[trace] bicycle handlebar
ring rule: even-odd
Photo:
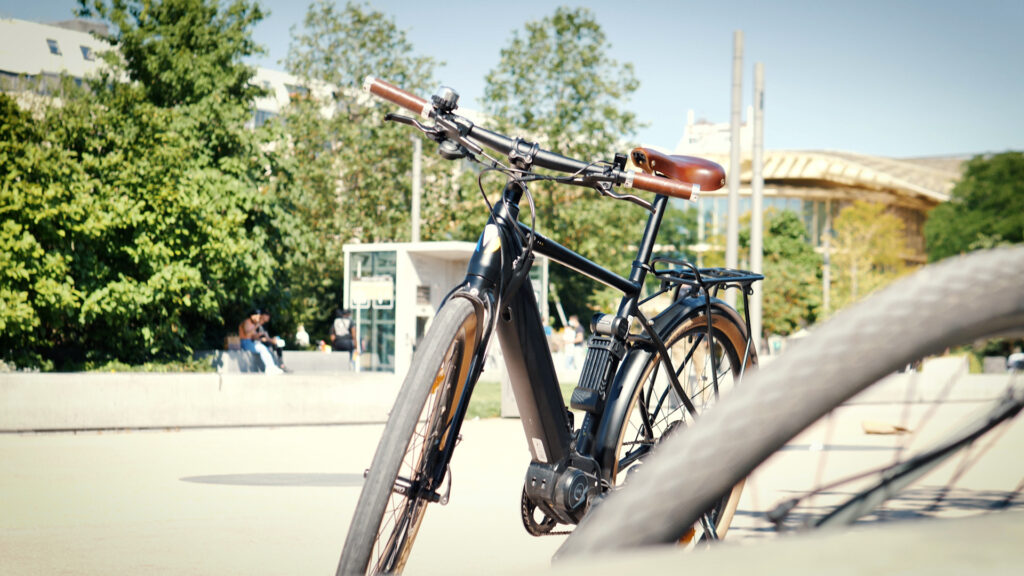
[[[628,188],[634,188],[678,198],[696,200],[699,189],[688,183],[631,171],[612,169],[610,176],[614,184]],[[429,101],[410,93],[387,82],[368,75],[363,84],[363,89],[373,95],[409,110],[426,119],[436,118],[437,112],[433,104]],[[532,155],[534,165],[544,168],[561,172],[586,176],[608,175],[605,167],[566,157],[551,151],[536,149]],[[519,140],[470,124],[466,136],[504,155],[510,154],[517,146]]]
[[[430,119],[433,108],[430,102],[403,90],[386,82],[371,76],[367,76],[364,81],[363,85],[363,89],[378,97],[403,107],[418,114],[423,118]]]

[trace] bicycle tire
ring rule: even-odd
[[[415,355],[384,430],[356,507],[337,570],[339,576],[359,574],[400,573],[405,565],[430,498],[426,494],[435,493],[441,486],[431,485],[439,454],[452,439],[454,410],[466,384],[477,342],[478,318],[470,300],[456,297],[449,300],[438,312]]]
[[[742,322],[716,308],[712,315],[713,356],[708,349],[708,323],[703,308],[699,308],[661,335],[681,385],[699,415],[717,401],[720,394],[731,390],[747,369],[756,367],[756,353],[753,346],[748,346],[746,328]],[[643,460],[657,452],[663,441],[693,424],[694,418],[682,403],[664,372],[665,366],[659,353],[653,352],[630,391],[628,406],[617,426],[618,430],[610,476],[614,484],[621,484],[642,469]],[[682,534],[676,535],[676,540],[689,543],[725,538],[744,485],[741,479],[702,515],[702,519]],[[717,379],[709,374],[711,370],[718,372]]]
[[[773,363],[751,375],[742,388],[727,396],[685,433],[667,440],[665,448],[647,464],[646,473],[625,489],[615,493],[584,519],[559,551],[562,558],[672,542],[683,526],[691,525],[724,489],[738,481],[809,425],[869,385],[914,360],[981,337],[1019,331],[1024,325],[1024,246],[977,253],[931,265],[843,311],[814,330]]]

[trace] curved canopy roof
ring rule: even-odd
[[[763,176],[765,182],[780,186],[802,185],[806,186],[855,188],[889,193],[935,205],[948,200],[951,191],[960,175],[960,166],[967,158],[943,158],[897,159],[836,151],[782,151],[765,151],[764,157]],[[743,160],[741,179],[745,184],[750,182],[752,174],[749,157]],[[728,158],[717,157],[719,161],[728,169]]]

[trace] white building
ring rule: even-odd
[[[97,38],[93,34],[106,34],[106,25],[84,20],[75,20],[46,24],[0,17],[0,91],[17,92],[41,89],[33,83],[42,82],[41,90],[45,92],[59,81],[60,75],[66,74],[79,83],[106,65],[98,55],[112,48],[109,44]],[[279,71],[257,67],[252,83],[269,91],[266,96],[256,99],[249,127],[258,126],[277,115],[293,98],[307,95],[310,91],[296,76]],[[329,96],[334,89],[329,85],[321,84],[312,87],[316,97]],[[323,113],[331,113],[328,106]]]
[[[722,155],[729,156],[731,147],[731,127],[729,123],[714,123],[702,118],[695,121],[695,115],[693,110],[689,110],[687,114],[687,121],[683,135],[677,144],[673,153],[693,156]],[[752,155],[753,130],[750,122],[741,124],[740,133],[741,151],[743,155],[748,157]],[[747,118],[753,117],[753,109],[748,107]]]
[[[344,246],[345,271],[344,288],[346,308],[351,309],[361,353],[356,357],[356,369],[362,371],[382,371],[403,374],[408,370],[415,349],[441,305],[452,289],[465,278],[467,266],[476,247],[474,242],[443,242],[384,243],[348,244]],[[530,275],[543,324],[548,324],[548,263],[546,258],[538,255]],[[500,354],[497,345],[489,352]]]
[[[95,72],[104,65],[98,55],[110,46],[93,36],[90,32],[105,32],[105,27],[85,21],[77,20],[52,24],[42,24],[20,20],[0,18],[0,89],[7,91],[17,91],[27,89],[26,81],[32,79],[55,81],[63,72],[78,81]]]

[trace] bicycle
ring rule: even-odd
[[[544,150],[535,143],[489,131],[456,114],[458,94],[447,87],[427,101],[371,76],[363,85],[369,93],[418,114],[424,121],[389,113],[385,119],[413,127],[438,144],[439,155],[450,160],[468,159],[507,176],[500,201],[488,205],[491,215],[479,238],[464,280],[448,294],[416,352],[368,472],[339,562],[338,574],[400,572],[406,563],[428,503],[447,504],[452,486],[449,467],[472,391],[482,370],[490,340],[497,334],[531,455],[520,504],[524,528],[537,537],[580,522],[593,504],[632,475],[664,438],[687,425],[758,362],[749,334],[749,321],[717,297],[721,290],[736,289],[746,298],[760,274],[717,268],[699,269],[685,262],[653,257],[655,240],[670,197],[695,200],[700,191],[723,187],[725,172],[718,164],[691,157],[669,156],[640,147],[629,154],[642,173],[626,170],[627,156],[618,153],[611,162],[584,162]],[[594,189],[603,196],[638,204],[649,212],[629,275],[624,277],[539,234],[528,184],[542,180]],[[536,253],[623,293],[617,312],[595,316],[579,383],[571,394],[570,407],[584,416],[578,428],[563,399],[532,287],[526,279]],[[715,540],[725,536],[743,484],[740,480],[710,503],[686,534],[694,542]],[[640,308],[659,296],[672,302],[650,319]],[[614,191],[617,186],[655,192],[654,201]],[[530,226],[518,221],[522,202],[530,206]],[[644,286],[651,277],[659,284],[649,295]],[[489,155],[485,148],[505,157],[501,161]],[[561,175],[537,172],[538,167]]]
[[[1011,353],[1003,376],[968,377],[961,369],[944,381],[928,381],[917,360],[960,345],[1024,336],[1024,246],[971,254],[926,267],[835,316],[758,373],[681,436],[670,440],[632,485],[610,497],[569,536],[556,556],[564,558],[674,542],[677,533],[728,485],[748,476],[770,457],[785,458],[781,450],[799,434],[837,409],[852,410],[847,401],[881,379],[883,388],[861,402],[902,396],[915,404],[899,408],[907,417],[904,423],[893,425],[892,459],[855,473],[845,472],[826,480],[822,469],[810,473],[823,479],[767,511],[766,522],[783,531],[867,525],[902,518],[936,518],[1024,508],[1024,464],[1019,457],[1019,444],[998,442],[1008,437],[1019,443],[1024,423],[1014,420],[1024,406],[1024,355]],[[946,426],[941,410],[947,407],[962,413],[972,388],[995,387],[995,397],[957,426]],[[971,479],[977,486],[961,484],[983,463],[982,456],[994,461]],[[933,436],[917,442],[910,440],[913,432]],[[830,426],[823,423],[826,444]],[[827,444],[816,449],[827,454]]]

